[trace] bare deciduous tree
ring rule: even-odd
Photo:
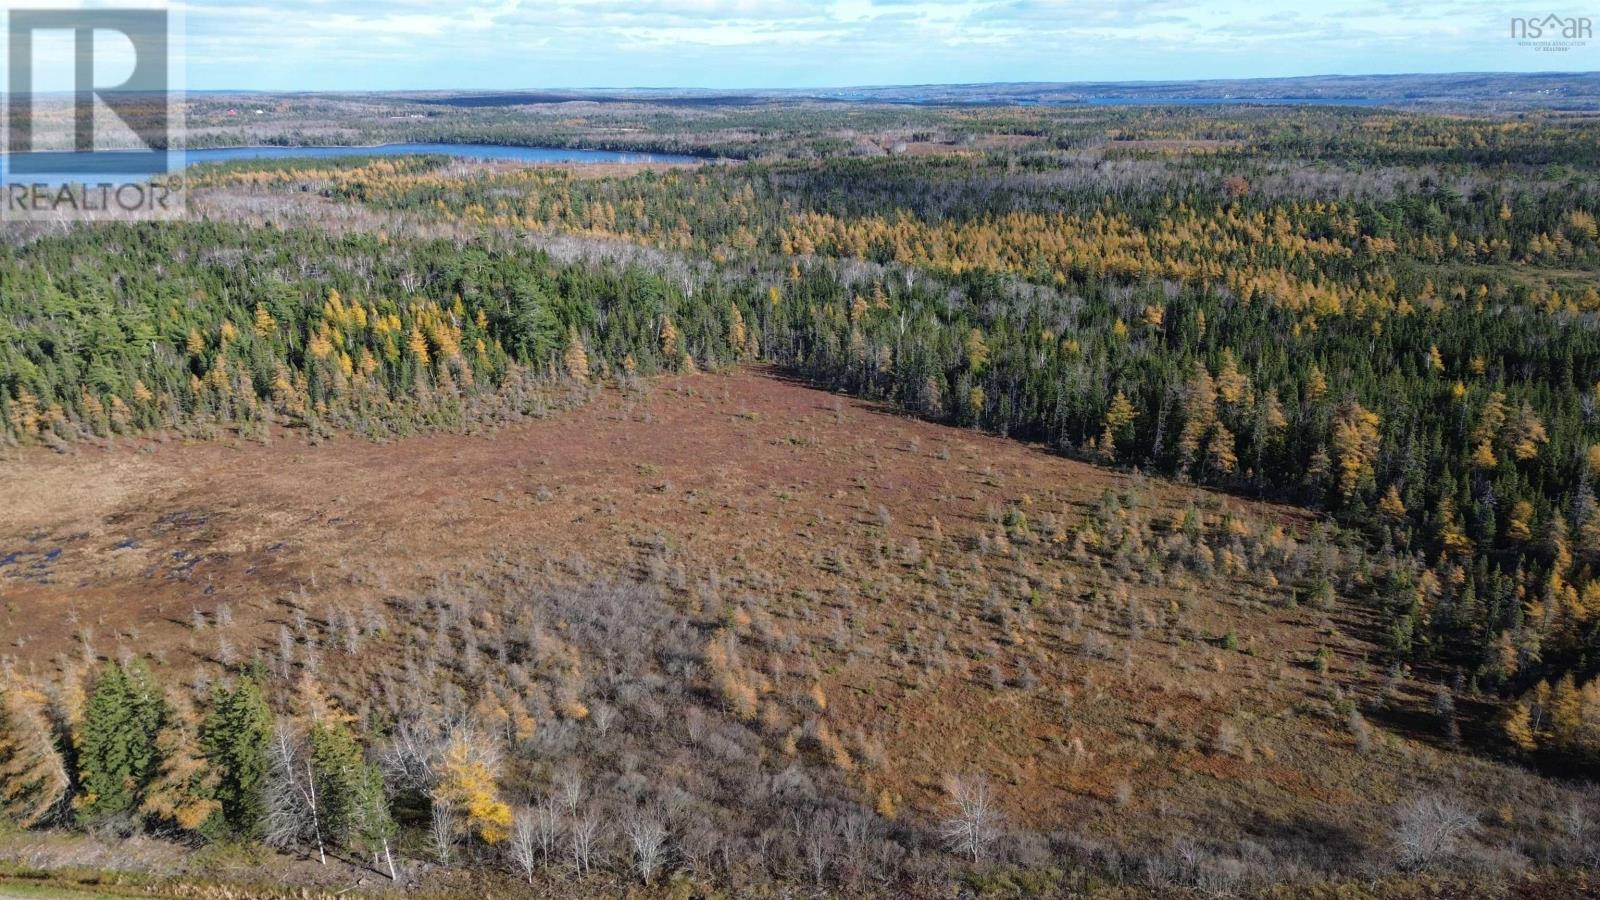
[[[579,814],[575,814],[571,817],[568,830],[575,872],[580,876],[588,874],[591,869],[593,854],[600,834],[601,824],[600,818],[591,806]]]
[[[1588,804],[1581,799],[1574,799],[1558,818],[1568,840],[1565,856],[1571,861],[1582,866],[1593,867],[1600,862],[1600,828]]]
[[[536,839],[542,856],[543,863],[548,866],[555,851],[557,841],[561,834],[562,824],[560,809],[553,798],[546,797],[533,808]]]
[[[287,722],[279,720],[269,745],[269,765],[265,838],[270,845],[287,849],[310,843],[315,846],[321,863],[325,865],[327,860],[310,757],[301,735]]]
[[[634,868],[645,884],[649,885],[664,859],[668,831],[658,815],[650,812],[636,811],[626,821],[625,830],[633,851]]]
[[[280,625],[278,635],[278,667],[280,676],[285,679],[291,678],[295,657],[295,641],[293,636],[286,625]]]
[[[835,846],[835,837],[834,824],[828,815],[820,813],[813,816],[808,826],[803,829],[805,859],[814,880],[819,886],[824,884],[828,871],[832,865]]]
[[[952,852],[960,853],[975,862],[983,858],[1000,835],[1003,824],[1003,817],[994,800],[992,789],[981,775],[949,776],[946,785],[948,795],[949,813],[941,824],[941,833]]]
[[[582,777],[575,771],[570,770],[562,774],[556,787],[557,793],[561,803],[565,806],[570,817],[576,818],[578,810],[584,799],[585,791]]]
[[[383,746],[378,756],[386,781],[392,785],[429,792],[437,781],[435,763],[442,755],[447,742],[447,729],[420,724],[403,717],[396,722],[392,736]]]
[[[537,811],[523,807],[514,813],[507,851],[515,868],[532,884],[540,862],[538,854],[540,846]]]
[[[1430,868],[1460,853],[1463,836],[1473,827],[1475,819],[1471,814],[1448,800],[1433,795],[1415,798],[1400,808],[1393,839],[1400,864],[1409,869]]]
[[[432,813],[429,825],[429,841],[437,857],[443,863],[448,864],[453,860],[456,839],[459,829],[455,813],[446,803],[436,802],[432,804]]]
[[[592,710],[590,718],[599,735],[603,739],[607,737],[617,718],[617,710],[608,704],[600,703]]]

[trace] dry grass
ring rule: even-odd
[[[739,651],[717,675],[750,717],[774,716],[774,748],[826,760],[877,804],[925,818],[939,810],[948,773],[985,773],[1012,822],[1045,832],[1069,832],[1087,848],[1164,847],[1185,836],[1239,848],[1264,843],[1314,863],[1387,858],[1395,805],[1440,790],[1482,816],[1471,842],[1533,857],[1572,797],[1566,789],[1515,768],[1476,759],[1425,734],[1394,731],[1379,696],[1388,678],[1363,634],[1363,610],[1341,599],[1325,609],[1303,601],[1319,558],[1351,566],[1304,513],[1091,467],[1019,443],[922,423],[756,371],[665,380],[637,393],[601,392],[584,408],[488,436],[432,435],[381,446],[351,439],[312,449],[290,435],[266,444],[132,442],[60,456],[28,450],[0,464],[0,617],[9,664],[42,675],[126,651],[149,654],[177,679],[214,666],[220,648],[272,658],[288,600],[330,627],[403,592],[436,588],[464,568],[506,558],[537,559],[551,583],[622,576],[656,582],[687,615],[721,623]],[[374,651],[329,669],[359,671],[384,664]],[[1424,697],[1428,688],[1399,679],[1398,696]],[[1326,674],[1312,664],[1325,647]]]

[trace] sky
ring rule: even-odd
[[[1509,32],[1515,15],[1600,15],[1571,0],[1508,3],[1471,0],[1306,0],[1299,2],[1144,0],[494,0],[189,0],[184,4],[188,89],[355,90],[641,87],[751,88],[1036,81],[1170,80],[1416,72],[1505,71],[1586,71],[1600,69],[1600,40],[1562,53],[1519,46]],[[18,5],[91,5],[98,0],[36,0]]]

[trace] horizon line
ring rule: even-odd
[[[1268,75],[1231,78],[1159,79],[1139,79],[979,81],[872,83],[836,86],[814,85],[771,85],[736,87],[697,87],[681,85],[639,85],[617,86],[550,85],[490,88],[451,86],[380,88],[248,88],[244,87],[188,88],[189,93],[296,94],[376,94],[501,91],[510,93],[543,91],[564,92],[672,91],[702,93],[745,93],[769,91],[837,91],[918,88],[1062,86],[1099,85],[1188,85],[1230,83],[1309,81],[1324,79],[1374,79],[1476,77],[1490,76],[1511,78],[1600,76],[1600,69],[1592,70],[1460,70],[1444,72],[1331,73],[1286,76]]]

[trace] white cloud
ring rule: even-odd
[[[1123,79],[1298,74],[1330,72],[1536,68],[1550,59],[1522,57],[1504,37],[1504,6],[1496,0],[1331,0],[1285,12],[1246,0],[1129,0],[742,0],[463,0],[447,6],[434,0],[288,0],[274,3],[192,0],[187,4],[191,85],[292,87],[297,77],[308,87],[530,87],[578,84],[720,86],[775,86],[783,83],[850,84],[902,81]],[[1595,68],[1592,53],[1559,60],[1567,68]],[[245,62],[270,64],[252,72]]]

